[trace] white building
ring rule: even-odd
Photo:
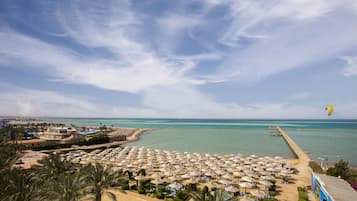
[[[68,140],[73,138],[77,133],[76,129],[71,127],[48,127],[39,138],[49,141],[53,141]]]

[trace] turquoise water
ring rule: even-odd
[[[139,141],[130,144],[133,145],[172,150],[205,153],[235,153],[248,154],[269,155],[273,156],[278,155],[286,157],[293,157],[293,154],[282,138],[270,136],[268,126],[273,125],[278,125],[282,127],[295,142],[309,154],[311,158],[318,161],[320,157],[327,158],[329,163],[332,164],[340,159],[348,160],[353,165],[357,165],[357,120],[247,120],[181,119],[143,119],[77,118],[52,118],[49,120],[63,122],[68,124],[83,125],[98,125],[150,128],[154,130],[147,131]]]
[[[143,135],[139,141],[131,143],[131,145],[141,146],[171,150],[175,150],[183,152],[216,153],[221,154],[230,153],[253,154],[258,154],[275,156],[279,155],[291,158],[294,156],[287,145],[281,137],[272,137],[268,134],[268,130],[262,133],[262,129],[253,128],[231,129],[205,128],[162,128],[164,129],[153,130],[149,131]]]

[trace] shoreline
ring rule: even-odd
[[[139,129],[135,129],[128,137],[127,135],[127,141],[128,143],[133,142],[140,140],[141,135],[145,133],[147,131],[151,129],[143,128],[137,128]]]

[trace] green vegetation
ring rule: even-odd
[[[348,179],[350,175],[350,173],[349,162],[342,160],[339,161],[339,162],[334,165],[334,167],[333,167],[328,168],[326,174],[331,176],[340,177],[343,179]]]
[[[18,140],[22,139],[23,134],[25,130],[25,128],[23,127],[14,127],[10,125],[0,129],[0,135],[2,138],[2,140],[7,140],[5,141],[12,140]]]
[[[329,167],[326,173],[326,174],[332,176],[340,177],[350,183],[352,187],[356,190],[357,190],[357,171],[356,169],[352,169],[349,167],[349,163],[348,161],[340,160],[339,162],[334,165],[334,167]]]
[[[0,145],[0,189],[0,201],[40,201],[44,200],[63,201],[78,201],[85,195],[93,195],[95,201],[101,201],[101,195],[106,193],[115,201],[115,195],[111,193],[107,190],[114,188],[118,189],[124,176],[120,171],[115,172],[108,166],[105,167],[99,164],[83,166],[72,164],[62,159],[59,155],[51,154],[43,160],[39,161],[40,165],[27,170],[16,168],[14,165],[18,157],[20,150],[17,145],[7,143],[1,138]]]
[[[106,167],[103,166],[98,163],[94,164],[96,165],[90,165],[84,168],[86,169],[87,175],[85,179],[88,183],[90,187],[90,193],[94,195],[95,199],[95,201],[101,201],[103,193],[104,194],[105,193],[114,200],[115,200],[115,195],[107,190],[108,189],[116,186],[115,183],[120,179],[122,175],[121,175],[117,172],[112,171],[110,167],[106,166]]]
[[[308,201],[308,195],[305,189],[301,187],[298,187],[297,190],[298,190],[298,194],[299,196],[298,201]]]
[[[313,171],[313,172],[323,174],[321,173],[325,173],[324,172],[322,168],[319,164],[314,161],[310,161],[309,164],[309,165]]]
[[[109,143],[110,141],[110,139],[107,134],[99,134],[101,135],[92,136],[94,137],[87,139],[89,140],[84,139],[80,141],[76,142],[71,142],[63,144],[61,144],[50,142],[44,142],[40,143],[35,146],[31,147],[31,149],[36,151],[45,150],[58,149],[65,148],[69,148],[74,145],[82,146],[84,145],[86,146],[98,144],[102,144]]]
[[[110,141],[110,139],[107,134],[100,134],[102,135],[97,135],[85,141],[80,141],[82,142],[77,143],[77,145],[88,145],[86,146],[90,145],[99,144],[109,143]]]

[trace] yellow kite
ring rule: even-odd
[[[334,111],[334,106],[333,105],[329,105],[325,108],[326,112],[327,110],[328,116],[331,116]]]

